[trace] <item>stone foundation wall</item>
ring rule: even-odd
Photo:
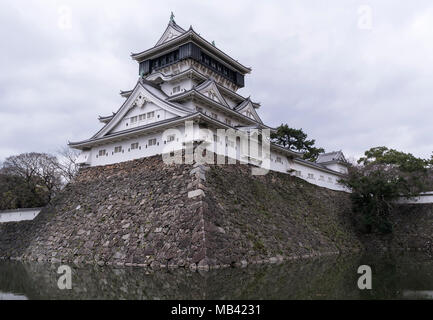
[[[103,265],[128,265],[149,266],[153,268],[168,267],[183,267],[204,269],[270,262],[362,250],[362,246],[352,226],[350,202],[347,193],[333,191],[312,185],[300,179],[283,173],[271,172],[263,176],[251,176],[251,167],[244,165],[201,166],[193,165],[165,165],[159,156],[117,164],[83,169],[75,180],[64,189],[59,196],[32,221],[0,224],[0,257],[14,259],[59,262],[87,263]]]

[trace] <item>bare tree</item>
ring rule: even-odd
[[[80,151],[72,149],[68,147],[63,147],[57,151],[57,156],[58,160],[57,164],[58,166],[58,170],[60,171],[65,182],[68,183],[75,177],[78,172],[79,168],[78,164],[76,162]]]
[[[36,194],[38,188],[45,190],[48,198],[48,203],[52,198],[56,192],[60,190],[62,185],[62,176],[59,167],[58,161],[56,157],[45,153],[26,153],[15,156],[8,157],[4,162],[2,171],[9,176],[16,176],[22,178],[32,192]]]

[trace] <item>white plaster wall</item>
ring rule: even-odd
[[[0,211],[0,223],[13,222],[32,220],[38,215],[41,210],[40,208],[36,209],[20,209],[14,210]]]
[[[188,91],[192,89],[194,85],[194,82],[190,79],[186,78],[184,79],[180,79],[175,81],[165,82],[161,84],[161,90],[168,96],[176,95],[185,91]],[[175,93],[173,92],[173,88],[179,86],[180,86],[180,91]]]
[[[349,191],[346,187],[338,183],[338,180],[342,178],[338,175],[322,171],[319,169],[317,169],[292,161],[289,166],[291,170],[292,169],[296,171],[291,174],[307,181],[310,183],[323,187],[325,187],[333,190],[344,191]],[[309,173],[313,175],[313,178],[309,177]]]
[[[166,132],[166,134],[177,134],[174,142],[166,143],[166,136],[163,138],[163,132],[146,135],[138,138],[133,138],[115,143],[110,143],[102,147],[93,148],[90,152],[89,159],[91,166],[95,166],[104,165],[127,161],[161,154],[182,149],[182,143],[185,138],[185,129],[183,125],[178,127],[172,132]],[[346,188],[338,183],[340,176],[336,174],[329,173],[300,163],[288,160],[287,156],[273,150],[270,153],[269,167],[267,169],[288,174],[290,169],[295,171],[289,173],[318,186],[325,187],[333,190],[348,191]],[[208,141],[207,149],[222,155],[228,155],[232,157],[238,157],[238,160],[244,161],[249,158],[241,157],[248,154],[247,150],[236,150],[240,147],[236,142],[235,152],[232,148],[229,155],[227,142],[220,140],[215,145],[213,141],[216,131],[210,130],[206,137],[200,137]],[[195,123],[193,140],[199,138],[199,127]],[[155,137],[158,145],[150,146],[147,142]],[[131,144],[138,143],[140,148],[131,151]],[[114,149],[119,146],[123,147],[121,153],[114,153]],[[99,150],[106,150],[106,156],[99,156]],[[281,161],[277,162],[277,156]],[[189,142],[192,137],[188,137]],[[310,173],[314,177],[309,177]],[[202,134],[205,131],[201,130]]]
[[[348,173],[348,168],[343,165],[336,163],[334,164],[325,165],[326,167],[330,169],[341,173],[346,174]]]
[[[135,107],[129,111],[127,115],[115,126],[111,132],[117,132],[148,124],[157,122],[176,117],[176,115],[165,110],[152,103],[147,103],[142,107]],[[153,118],[147,119],[147,115],[145,120],[134,122],[136,123],[131,123],[130,118],[138,115],[145,114],[154,111],[155,115]]]
[[[397,203],[406,204],[429,204],[433,203],[433,192],[427,192],[422,194],[418,197],[408,199],[406,198],[402,198],[397,201]]]

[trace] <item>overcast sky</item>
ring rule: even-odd
[[[172,10],[178,24],[185,29],[192,25],[197,32],[228,54],[254,70],[246,78],[246,87],[238,92],[262,104],[259,113],[265,123],[275,127],[283,122],[305,131],[328,151],[343,150],[348,157],[359,157],[367,148],[383,145],[429,158],[433,150],[432,128],[433,122],[433,2],[426,0],[408,1],[384,0],[367,2],[346,0],[336,1],[212,1],[208,0],[182,1],[87,1],[16,1],[2,0],[0,6],[0,161],[10,155],[31,151],[53,152],[72,141],[87,139],[102,127],[96,117],[117,111],[123,101],[118,91],[132,89],[138,78],[138,65],[130,57],[130,53],[142,51],[154,45],[165,29]]]

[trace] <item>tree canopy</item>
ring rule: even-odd
[[[409,153],[406,153],[385,147],[376,147],[365,151],[364,156],[359,159],[358,164],[349,168],[349,176],[341,181],[352,190],[351,197],[354,210],[358,215],[358,220],[364,232],[371,232],[375,230],[386,233],[392,231],[392,227],[388,220],[389,215],[397,199],[401,197],[414,197],[425,191],[431,191],[432,185],[431,160],[427,160],[416,157]]]
[[[70,181],[77,172],[74,155],[63,150],[59,157],[45,153],[25,153],[18,155],[7,157],[0,167],[0,210],[33,207],[41,207],[46,205],[68,181]]]
[[[291,128],[286,124],[282,124],[277,128],[277,132],[271,134],[272,143],[273,142],[281,146],[297,152],[301,152],[304,153],[303,159],[313,161],[317,160],[318,155],[326,151],[322,148],[315,146],[315,140],[313,139],[309,140],[307,134],[301,129],[297,129]]]

